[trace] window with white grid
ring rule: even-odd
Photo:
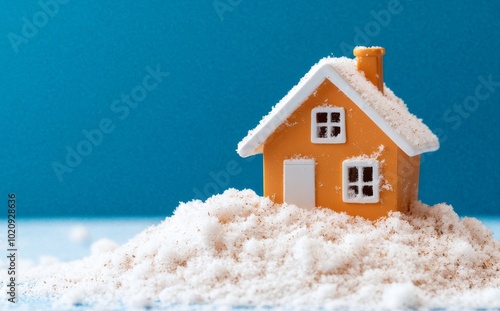
[[[351,203],[375,203],[379,202],[379,168],[378,161],[369,159],[370,160],[345,160],[343,163],[343,201]]]
[[[343,108],[335,107],[317,107],[312,110],[311,117],[311,142],[319,144],[338,144],[346,142],[345,113]]]

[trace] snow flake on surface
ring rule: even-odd
[[[68,236],[69,240],[75,243],[79,243],[81,244],[88,241],[90,236],[88,230],[85,226],[81,225],[75,225],[71,227],[71,228]]]

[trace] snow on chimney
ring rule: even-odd
[[[363,72],[366,78],[370,81],[383,93],[383,87],[384,83],[383,76],[383,56],[385,53],[385,49],[381,47],[357,47],[353,49],[353,53],[356,57],[357,61],[357,69]]]

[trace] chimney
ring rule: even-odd
[[[370,81],[383,93],[383,87],[384,83],[383,76],[383,56],[385,53],[385,49],[381,47],[357,47],[353,49],[353,53],[356,57],[357,61],[357,70],[364,72],[365,77]]]

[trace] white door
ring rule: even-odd
[[[315,161],[311,159],[292,159],[284,161],[284,201],[287,203],[296,205],[300,207],[310,209],[315,207]]]

